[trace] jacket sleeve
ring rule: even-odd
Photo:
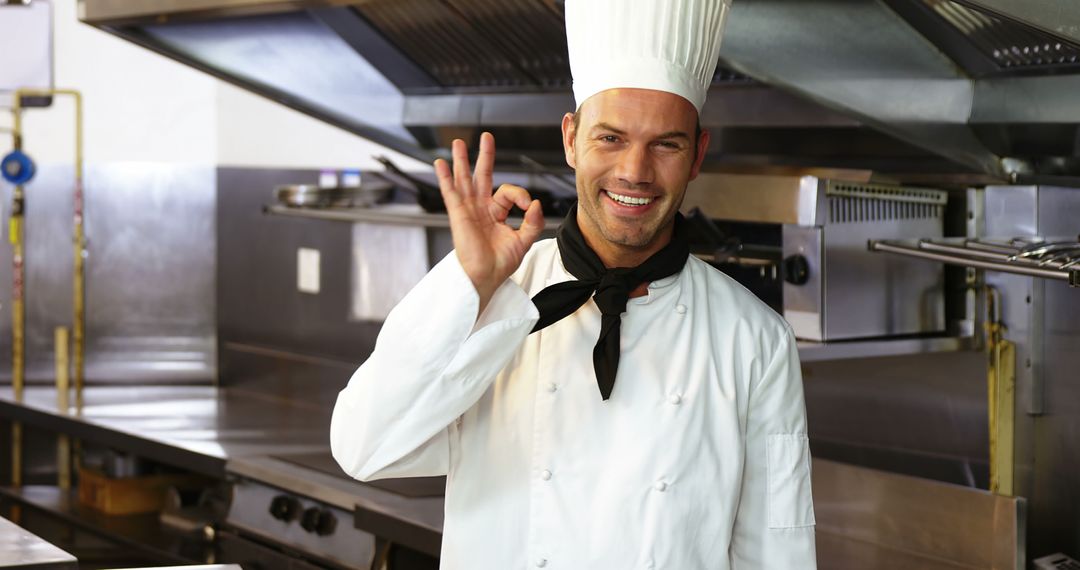
[[[730,551],[731,565],[735,570],[812,570],[816,568],[815,523],[811,492],[811,464],[807,433],[804,397],[797,347],[791,332],[788,328],[772,359],[757,384],[751,387],[746,425],[744,467],[741,494],[735,521]]]
[[[331,452],[344,471],[361,481],[390,477],[446,475],[449,465],[450,441],[447,427],[478,401],[501,370],[509,362],[539,317],[528,295],[510,279],[497,290],[482,315],[478,315],[479,296],[453,252],[432,269],[389,314],[379,334],[373,354],[358,369],[338,396],[330,423]]]

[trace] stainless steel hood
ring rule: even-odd
[[[947,0],[738,0],[734,5],[702,123],[714,133],[708,169],[735,171],[816,167],[870,170],[900,179],[999,180],[1034,175],[1080,175],[1080,100],[1072,96],[1080,85],[1078,27],[1055,25],[1037,6],[1050,10],[1056,1],[971,0],[961,4]],[[453,137],[476,138],[482,129],[497,134],[502,167],[513,167],[521,153],[553,166],[562,166],[558,120],[573,107],[560,0],[403,0],[303,1],[239,0],[79,0],[81,20],[424,161],[443,153]],[[1077,10],[1057,8],[1066,19]],[[1013,14],[1006,8],[1023,3]]]

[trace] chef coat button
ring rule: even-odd
[[[678,393],[674,393],[669,396],[668,401],[673,405],[678,405],[682,402],[682,397]]]
[[[685,314],[687,310],[686,306],[682,304],[677,304],[675,309],[678,314]]]
[[[668,485],[666,482],[662,481],[657,481],[654,485],[654,489],[659,492],[663,492],[667,490]]]
[[[546,566],[547,564],[547,560],[543,558],[538,558],[535,563],[537,567],[542,568]]]
[[[646,561],[645,567],[648,569],[654,569],[655,567],[654,561],[651,558]]]
[[[551,479],[552,477],[552,472],[548,470],[543,470],[540,475],[541,479],[542,479],[546,481]]]
[[[554,393],[557,389],[557,385],[554,383],[549,383],[547,387],[547,391]]]

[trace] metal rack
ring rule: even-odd
[[[871,240],[868,245],[871,251],[890,253],[970,267],[1064,281],[1075,287],[1080,287],[1080,241],[1036,238],[989,239],[985,238],[944,238],[928,240]]]

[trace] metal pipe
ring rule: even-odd
[[[1068,281],[1076,281],[1080,284],[1080,271],[1066,272],[1012,264],[995,262],[936,253],[913,246],[900,245],[881,241],[871,240],[868,247],[872,251],[879,251],[893,253],[952,264],[1030,276]]]
[[[17,149],[21,149],[21,102],[23,97],[43,97],[61,95],[72,96],[75,106],[75,176],[73,230],[73,320],[73,370],[75,391],[77,406],[82,407],[85,372],[85,250],[84,211],[84,161],[83,138],[83,104],[81,92],[71,89],[19,89],[14,92],[14,121],[13,130]],[[22,237],[20,224],[19,245],[19,256],[21,261]],[[20,357],[19,374],[21,379],[24,363]],[[20,328],[20,337],[24,330]]]
[[[83,147],[83,109],[81,92],[69,89],[17,89],[13,95],[13,123],[11,131],[15,150],[22,150],[22,98],[26,96],[44,96],[65,95],[73,97],[75,105],[75,138],[74,243],[73,308],[74,316],[74,368],[77,405],[81,408],[83,399],[82,391],[84,380],[85,280],[84,257],[85,249],[83,195],[84,162]],[[25,291],[24,228],[25,196],[23,185],[15,187],[9,225],[9,240],[13,247],[12,360],[12,385],[16,402],[23,402],[25,376]],[[18,422],[12,422],[12,484],[19,487],[22,483],[22,425]]]
[[[56,327],[54,334],[55,365],[57,400],[57,406],[60,414],[67,415],[69,411],[70,373],[69,346],[69,330],[65,327]],[[71,486],[71,459],[70,440],[67,435],[59,434],[57,442],[57,453],[58,487],[63,491],[68,491]]]

